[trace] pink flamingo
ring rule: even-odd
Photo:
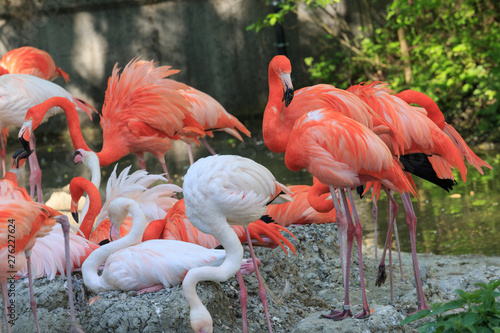
[[[9,74],[0,76],[0,129],[3,129],[3,135],[0,135],[2,167],[5,173],[5,135],[8,131],[7,126],[21,127],[23,123],[28,109],[44,101],[49,98],[56,96],[64,100],[78,110],[86,112],[91,119],[91,113],[96,110],[84,101],[73,96],[67,91],[58,85],[49,81],[31,75],[23,74]],[[29,156],[30,167],[31,171],[30,178],[30,193],[31,197],[35,197],[35,187],[36,187],[37,200],[41,202],[43,199],[41,187],[41,172],[35,152]],[[48,110],[46,116],[39,119],[40,122],[45,122],[50,117],[60,112],[60,108],[55,107]],[[32,136],[30,144],[25,143],[25,148],[28,152],[35,148],[35,140]]]
[[[133,152],[137,155],[141,168],[145,169],[143,153],[148,152],[153,153],[158,159],[171,182],[163,155],[173,146],[171,140],[204,132],[203,127],[186,111],[188,107],[186,100],[176,91],[168,88],[163,82],[164,78],[173,72],[166,66],[155,68],[152,62],[145,62],[137,64],[138,60],[134,59],[128,63],[120,74],[116,64],[109,80],[105,96],[105,102],[102,110],[101,125],[103,132],[103,143],[102,150],[97,153],[101,166],[106,166]],[[79,120],[72,104],[61,98],[51,98],[43,103],[31,108],[26,115],[24,124],[19,133],[19,138],[25,145],[34,130],[38,127],[42,118],[50,107],[58,106],[62,108],[66,115],[71,138],[75,149],[91,150],[86,143],[81,132]]]

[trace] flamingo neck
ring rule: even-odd
[[[417,91],[411,90],[405,90],[395,95],[403,100],[408,104],[412,103],[417,104],[424,108],[427,112],[427,116],[442,130],[443,130],[446,122],[443,114],[437,105],[432,98],[423,93]]]
[[[220,222],[221,228],[212,232],[212,235],[216,237],[224,248],[226,252],[226,257],[223,263],[217,267],[206,266],[194,268],[188,271],[185,277],[182,285],[184,294],[190,306],[190,314],[191,324],[195,332],[199,332],[200,328],[204,328],[204,331],[212,331],[207,328],[203,327],[203,323],[211,325],[212,320],[208,311],[201,301],[196,292],[196,286],[199,281],[217,281],[221,282],[225,281],[235,274],[241,266],[243,255],[243,248],[236,234],[229,225],[225,219]]]
[[[310,189],[308,193],[308,201],[312,208],[318,212],[323,213],[327,213],[331,211],[334,207],[333,200],[327,200],[327,197],[330,196],[330,190],[328,186],[320,182],[314,177],[314,184]]]
[[[269,93],[268,102],[265,109],[263,119],[263,137],[265,145],[272,151],[278,153],[285,152],[289,137],[293,127],[293,123],[289,124],[285,121],[282,114],[284,109],[283,94],[283,90],[280,78],[276,74],[270,67],[269,70],[268,76],[269,86]]]
[[[79,190],[86,192],[88,197],[86,202],[89,202],[88,209],[81,222],[80,229],[84,235],[85,239],[90,239],[90,237],[93,225],[102,207],[101,198],[98,188],[93,184],[89,182],[85,179],[86,182],[81,182],[77,183]],[[82,214],[84,213],[82,210]]]
[[[85,285],[92,290],[97,291],[105,291],[113,289],[105,279],[106,273],[99,276],[97,272],[100,265],[105,262],[110,255],[125,248],[138,244],[141,240],[146,226],[145,216],[139,207],[136,203],[129,206],[128,211],[132,214],[133,224],[131,230],[126,236],[117,240],[102,246],[91,253],[82,265],[82,273]]]
[[[39,124],[44,117],[48,110],[54,107],[60,107],[64,112],[66,116],[67,120],[68,128],[70,133],[71,139],[75,149],[83,148],[85,150],[91,150],[86,143],[84,139],[81,131],[78,113],[76,109],[74,104],[66,98],[60,97],[53,97],[39,105],[35,108],[31,108],[32,112],[36,112],[36,115],[40,122],[36,122]],[[32,131],[39,125],[33,126]]]

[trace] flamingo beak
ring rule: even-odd
[[[29,121],[24,122],[19,132],[18,138],[20,142],[24,148],[27,153],[28,151],[30,155],[31,154],[29,140],[30,142],[32,121],[28,120]]]
[[[33,150],[30,150],[26,151],[25,148],[22,148],[15,152],[12,157],[13,161],[12,163],[15,167],[17,169],[23,164],[24,164],[23,160],[29,157]]]
[[[83,157],[80,151],[76,150],[73,156],[73,159],[74,165],[78,165],[77,164],[82,162],[83,161]]]
[[[283,98],[284,103],[285,101],[285,106],[288,107],[292,101],[294,94],[293,84],[292,83],[290,74],[282,73],[281,74],[281,79],[283,87],[283,93],[284,91]]]
[[[76,223],[79,223],[79,216],[78,212],[71,212],[71,214]]]
[[[110,231],[109,236],[110,241],[112,241],[116,240],[120,238],[120,233],[119,231],[114,224],[115,223],[111,223]]]

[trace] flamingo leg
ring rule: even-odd
[[[400,245],[399,238],[396,220],[394,217],[394,233],[396,241],[396,244],[398,252],[399,265],[400,269],[401,277],[401,281],[405,282],[402,263]]]
[[[187,143],[188,149],[188,153],[190,164],[191,166],[194,162],[194,158],[192,149],[192,145],[189,143]]]
[[[239,297],[241,306],[242,316],[243,329],[243,333],[247,333],[247,298],[248,294],[244,282],[242,275],[241,270],[239,270],[236,275],[240,288],[240,292]]]
[[[35,137],[33,134],[30,138],[30,145],[32,152],[28,158],[29,163],[30,167],[30,175],[29,179],[30,187],[30,194],[31,198],[35,198],[35,187],[37,194],[37,201],[43,204],[43,198],[41,184],[42,174],[41,176],[41,171],[35,149],[36,145]]]
[[[204,138],[199,138],[199,141],[201,141],[207,149],[212,155],[216,155],[217,153],[215,152]]]
[[[139,165],[142,170],[146,170],[146,166],[144,158],[144,153],[142,152],[135,152],[136,155],[138,159]]]
[[[390,246],[392,238],[392,228],[394,224],[394,219],[399,209],[397,202],[394,199],[390,190],[389,190],[382,186],[387,195],[389,208],[388,207],[390,221],[389,219],[388,229],[387,233],[386,240],[379,267],[377,278],[375,285],[379,287],[386,281],[387,275],[385,269],[385,257],[387,249]]]
[[[3,282],[1,282],[0,287],[1,287],[2,299],[3,303],[4,311],[5,316],[7,333],[11,333],[11,326],[9,320],[9,311],[7,307],[8,301],[8,297],[7,282],[5,281]],[[0,328],[1,330],[1,325]]]
[[[375,243],[374,249],[374,253],[375,261],[377,261],[378,238],[377,233],[378,235],[378,206],[376,196],[372,195],[374,194],[373,187],[371,188],[372,196],[372,204],[373,202],[372,209],[372,213],[374,221],[374,240],[375,238],[374,245]]]
[[[2,133],[0,133],[0,142],[1,146],[0,153],[0,157],[2,161],[2,164],[1,164],[3,176],[4,178],[6,171],[6,164],[5,160],[6,156],[6,150],[4,137]]]
[[[391,304],[395,303],[394,302],[394,296],[393,279],[392,260],[392,246],[389,246],[389,268],[390,286],[391,300]],[[392,240],[392,233],[391,231],[390,239]],[[394,225],[395,227],[395,224]]]
[[[343,200],[339,200],[334,188],[330,186],[330,190],[335,208],[336,212],[336,221],[338,232],[341,262],[345,295],[343,311],[331,310],[330,314],[326,315],[320,315],[324,318],[336,320],[341,320],[349,316],[353,316],[350,310],[349,293],[349,283],[350,261],[351,251],[348,246],[349,234],[346,210],[346,204]],[[352,248],[352,241],[351,244],[351,250]],[[341,189],[339,189],[340,193]]]
[[[363,230],[357,212],[351,190],[347,189],[348,198],[351,203],[352,212],[354,220],[354,228],[355,226],[354,235],[356,239],[358,254],[358,260],[360,276],[360,281],[362,292],[362,296],[363,310],[360,314],[353,316],[358,319],[362,319],[366,318],[370,316],[370,311],[366,295],[365,283],[364,274],[362,252],[362,234]]]
[[[34,317],[36,329],[37,333],[40,333],[40,329],[39,324],[37,313],[37,306],[34,297],[33,282],[32,277],[31,256],[31,250],[27,250],[29,251],[26,251],[27,264],[28,272],[28,282],[29,286],[30,302],[32,312]]]
[[[412,257],[414,274],[415,282],[417,293],[417,298],[418,310],[429,309],[428,305],[426,304],[425,297],[423,290],[417,256],[416,249],[416,232],[417,220],[413,208],[410,195],[409,193],[403,193],[401,195],[403,202],[404,207],[406,211],[407,224],[409,229],[412,252]]]
[[[69,231],[70,227],[68,219],[65,215],[57,216],[57,220],[61,225],[63,231],[65,246],[66,275],[67,281],[69,303],[70,309],[71,333],[83,333],[83,330],[80,326],[76,318],[76,314],[74,306],[73,291],[71,272],[70,246],[69,237]]]
[[[266,292],[265,288],[262,282],[262,281],[258,267],[258,265],[253,248],[252,241],[249,230],[248,228],[245,228],[245,231],[249,248],[253,263],[255,267],[255,273],[256,273],[259,285],[259,294],[261,301],[262,301],[266,318],[268,324],[269,332],[272,333],[272,328],[269,314],[267,305]]]

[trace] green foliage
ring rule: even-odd
[[[393,0],[387,7],[381,18],[367,6],[364,15],[370,17],[362,28],[362,37],[356,37],[347,24],[339,24],[340,28],[327,27],[319,19],[315,22],[326,31],[318,45],[325,45],[320,56],[304,58],[313,79],[343,88],[362,81],[381,80],[390,83],[393,90],[398,91],[411,88],[425,93],[437,102],[449,123],[457,127],[468,139],[500,141],[500,133],[497,129],[500,125],[499,99],[500,83],[500,11],[496,0],[431,0],[423,1]],[[279,12],[270,14],[247,29],[258,31],[264,27],[283,22],[286,15],[297,11],[297,3],[306,3],[310,12],[319,11],[326,12],[324,7],[331,6],[339,0],[327,0],[315,1],[307,0],[295,1],[287,0],[281,3]],[[340,21],[341,17],[335,16],[333,22]]]
[[[483,283],[476,284],[480,289],[467,293],[460,289],[455,290],[459,298],[443,304],[439,303],[431,305],[431,310],[422,310],[405,318],[401,323],[403,325],[430,316],[435,316],[435,321],[425,323],[418,327],[419,332],[423,333],[426,332],[494,332],[500,332],[500,305],[495,302],[495,298],[500,296],[500,292],[495,291],[500,285],[500,280],[494,280],[487,284]],[[445,313],[452,310],[462,310],[462,311],[446,314]]]

